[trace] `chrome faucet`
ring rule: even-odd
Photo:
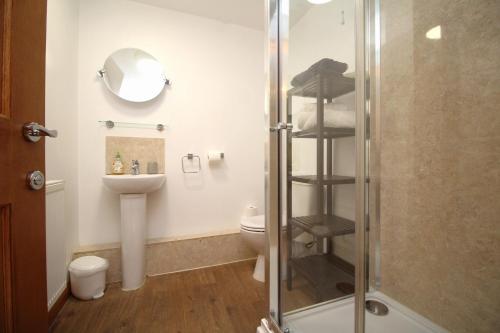
[[[132,160],[131,173],[133,175],[139,175],[140,173],[140,165],[138,160]]]

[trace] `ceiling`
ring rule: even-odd
[[[131,0],[138,2],[155,6],[183,12],[217,20],[227,23],[239,25],[254,29],[263,30],[265,23],[265,0]],[[291,2],[291,17],[290,22],[292,26],[303,16],[312,5],[305,0],[296,0]]]

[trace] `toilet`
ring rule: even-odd
[[[265,215],[256,215],[254,216],[242,216],[240,223],[240,232],[243,239],[258,255],[257,261],[254,269],[253,278],[258,281],[265,282],[265,258],[264,254],[265,248]]]

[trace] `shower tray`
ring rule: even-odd
[[[350,297],[339,301],[324,303],[321,305],[312,307],[306,310],[292,312],[284,315],[284,327],[289,328],[289,331],[295,333],[304,333],[311,332],[320,333],[343,332],[354,332],[354,297]],[[380,292],[367,293],[366,299],[380,302],[388,306],[389,311],[387,315],[381,316],[377,316],[365,310],[366,322],[366,333],[450,333],[448,331],[392,299]]]

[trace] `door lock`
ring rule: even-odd
[[[45,177],[44,175],[41,171],[37,170],[31,172],[27,174],[27,185],[33,190],[39,190],[43,188],[45,184]]]

